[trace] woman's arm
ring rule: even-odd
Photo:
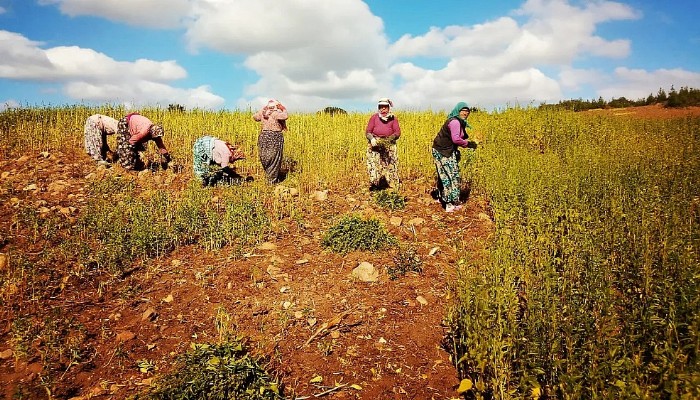
[[[169,153],[169,152],[164,144],[164,143],[161,137],[157,137],[153,139],[153,140],[159,149],[159,153],[161,154],[165,154]]]
[[[270,113],[270,117],[274,119],[281,120],[285,120],[288,118],[288,114],[286,110],[287,109],[283,110],[274,110]]]
[[[453,120],[449,122],[448,126],[450,130],[451,138],[453,143],[461,147],[465,147],[468,145],[468,141],[462,138],[462,132],[460,124],[457,119],[453,119]]]

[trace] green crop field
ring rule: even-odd
[[[654,119],[612,114],[512,108],[498,112],[473,112],[469,120],[480,147],[463,155],[463,178],[471,184],[472,196],[486,199],[496,225],[492,234],[483,240],[486,258],[461,257],[454,266],[457,278],[450,285],[453,303],[445,310],[444,321],[449,330],[446,341],[467,398],[646,399],[700,399],[700,117]],[[137,258],[156,257],[182,245],[198,244],[207,249],[258,243],[268,232],[270,221],[295,220],[302,212],[295,204],[272,201],[271,187],[259,179],[224,198],[221,210],[205,209],[207,190],[192,184],[180,193],[150,193],[147,201],[134,190],[106,180],[91,187],[86,210],[64,240],[74,244],[80,261],[111,271],[124,271]],[[369,113],[329,114],[291,114],[285,145],[285,160],[294,165],[285,184],[306,192],[338,187],[366,186],[363,132]],[[83,122],[94,112],[119,117],[123,109],[75,107],[12,109],[0,112],[0,159],[6,160],[30,153],[61,151],[81,157]],[[170,112],[158,108],[138,111],[166,127],[165,142],[186,174],[192,174],[192,144],[200,135],[211,134],[241,145],[249,157],[236,166],[247,175],[264,176],[257,160],[258,125],[247,111],[202,111]],[[446,116],[441,112],[397,111],[403,134],[398,144],[401,179],[433,179],[434,169],[430,155],[431,140]],[[0,304],[11,304],[16,283],[27,279],[27,265],[0,271]],[[54,232],[38,223],[30,212],[17,212],[14,226],[32,227],[43,236]],[[5,203],[14,195],[13,189],[4,187],[0,200]],[[17,349],[21,348],[23,335],[13,335]],[[7,324],[21,332],[20,318]],[[54,264],[66,259],[54,253]],[[101,252],[90,252],[99,241]],[[214,230],[209,222],[216,219],[218,224]]]

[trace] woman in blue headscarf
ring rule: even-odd
[[[432,154],[437,173],[437,187],[439,199],[444,206],[446,212],[453,212],[462,208],[459,198],[461,183],[460,172],[458,163],[460,158],[460,147],[465,148],[469,146],[468,135],[466,129],[471,127],[467,121],[470,111],[469,106],[464,102],[459,102],[452,110],[433,141]]]

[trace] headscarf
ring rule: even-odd
[[[233,162],[237,160],[244,159],[245,159],[245,155],[242,150],[239,149],[238,146],[233,145],[227,142],[225,142],[226,145],[230,153],[230,161]]]
[[[154,138],[162,137],[164,134],[164,130],[162,126],[158,124],[153,124],[150,128],[151,137]]]
[[[382,106],[389,106],[389,111],[386,112],[388,113],[384,115],[379,111],[377,112],[378,116],[382,121],[386,122],[391,120],[395,117],[391,111],[391,107],[393,107],[393,105],[392,101],[388,98],[381,98],[378,102],[378,108]]]
[[[448,119],[454,118],[454,117],[462,119],[459,116],[459,112],[463,109],[469,109],[468,103],[464,102],[458,102],[456,105],[448,115]],[[465,118],[464,122],[465,122],[467,127],[471,128],[471,126]]]
[[[263,109],[262,115],[264,119],[268,119],[273,111],[279,110],[279,106],[283,105],[276,99],[270,99],[267,104]],[[277,120],[282,128],[282,132],[287,130],[286,120]]]

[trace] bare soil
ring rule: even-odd
[[[145,389],[156,375],[142,372],[135,366],[140,359],[152,361],[158,374],[170,371],[177,356],[187,351],[191,343],[215,342],[219,339],[215,322],[216,313],[225,310],[235,331],[247,339],[252,353],[269,359],[268,368],[282,380],[287,396],[304,397],[326,392],[324,399],[448,399],[457,397],[458,377],[444,344],[446,329],[442,322],[450,300],[449,284],[455,280],[455,268],[459,258],[476,259],[492,227],[484,201],[472,196],[460,212],[446,214],[429,194],[431,182],[408,176],[402,191],[409,198],[405,210],[388,212],[375,205],[367,188],[342,186],[330,189],[327,201],[307,200],[309,193],[300,193],[306,215],[303,224],[287,223],[269,241],[273,246],[247,249],[247,256],[238,258],[230,248],[208,253],[196,246],[179,247],[167,256],[135,264],[126,276],[114,277],[97,271],[87,272],[75,265],[62,265],[59,256],[52,267],[31,276],[17,277],[16,254],[37,260],[59,246],[61,238],[33,240],[33,232],[17,222],[22,207],[42,210],[42,218],[56,218],[67,226],[75,223],[87,201],[84,189],[89,182],[109,174],[130,174],[116,166],[108,170],[96,167],[78,150],[66,153],[56,151],[1,160],[0,252],[9,256],[9,264],[0,265],[1,276],[14,276],[1,286],[0,351],[8,356],[0,360],[0,391],[8,400],[21,393],[27,398],[126,398]],[[392,251],[350,253],[344,256],[321,249],[322,235],[335,217],[353,211],[378,218],[402,243],[414,243],[422,262],[422,273],[410,273],[391,280],[386,268],[395,265]],[[13,322],[19,317],[35,321],[73,319],[74,332],[64,326],[62,340],[84,353],[75,365],[66,353],[49,363],[42,357],[51,350],[51,338],[34,338],[25,356],[12,346]],[[137,184],[147,189],[182,191],[191,178],[188,173],[154,172],[134,174]],[[361,261],[371,262],[380,272],[378,282],[361,282],[350,275]],[[390,217],[401,217],[399,227],[390,223]],[[322,383],[310,382],[321,375]],[[325,322],[332,325],[318,332]],[[463,246],[468,253],[456,253]]]
[[[341,184],[331,189],[327,201],[304,201],[304,224],[285,223],[269,241],[274,249],[252,248],[241,259],[231,248],[209,253],[196,246],[184,246],[163,257],[135,264],[125,276],[116,277],[61,262],[58,256],[52,266],[18,276],[17,254],[36,262],[60,246],[61,236],[34,239],[34,231],[17,222],[24,207],[41,210],[42,218],[54,218],[66,227],[76,222],[86,204],[85,186],[109,173],[128,174],[117,166],[108,171],[96,168],[82,152],[65,150],[0,160],[0,277],[8,277],[0,286],[0,392],[5,398],[122,399],[140,392],[153,382],[155,374],[141,372],[136,365],[140,359],[154,362],[156,375],[170,371],[177,356],[187,351],[191,343],[215,342],[219,339],[215,323],[217,312],[226,311],[231,328],[247,339],[251,352],[269,359],[267,367],[280,378],[290,399],[318,395],[330,399],[455,399],[459,379],[445,346],[444,314],[451,301],[449,287],[455,280],[455,267],[460,259],[478,260],[492,230],[485,199],[472,195],[462,211],[447,215],[429,195],[432,182],[416,177],[404,177],[403,193],[408,197],[407,207],[402,211],[385,212],[374,203],[367,188]],[[393,252],[355,252],[344,256],[323,250],[319,242],[334,217],[356,211],[377,218],[403,243],[415,243],[422,262],[423,273],[410,273],[391,280],[386,268],[394,265]],[[24,355],[13,346],[13,324],[19,317],[32,321],[41,328],[57,320],[73,322],[59,326],[62,348],[49,337],[33,337]],[[700,107],[674,109],[652,106],[586,112],[594,116],[598,113],[645,118],[681,117],[700,114]],[[145,189],[182,191],[191,178],[189,174],[161,171],[136,176],[137,183]],[[360,282],[350,274],[361,261],[371,262],[380,272],[378,282]],[[66,344],[82,353],[76,364],[70,364],[70,354],[55,354],[55,347],[66,349]],[[400,226],[390,224],[390,217],[401,217]],[[325,322],[332,326],[319,332]],[[319,375],[323,382],[310,382]]]

